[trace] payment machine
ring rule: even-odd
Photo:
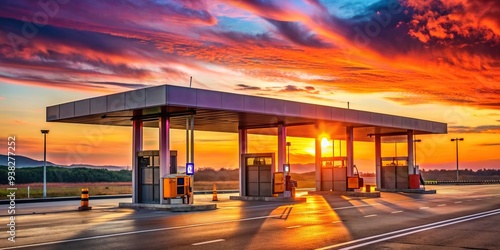
[[[191,177],[183,174],[171,174],[162,178],[164,190],[163,191],[163,199],[177,199],[175,198],[182,199],[182,204],[189,204],[192,197],[191,181]]]

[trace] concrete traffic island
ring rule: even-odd
[[[269,197],[251,196],[230,196],[230,200],[252,201],[261,201],[280,202],[306,202],[307,200],[307,198],[290,197]]]
[[[130,208],[135,209],[154,210],[164,211],[179,212],[187,212],[202,211],[215,210],[218,206],[215,204],[157,204],[135,203],[119,203],[119,208]]]
[[[380,192],[367,192],[347,191],[308,191],[308,194],[311,195],[336,195],[340,196],[341,195],[345,196],[358,197],[380,198]]]
[[[398,192],[409,193],[426,194],[435,194],[437,193],[436,190],[417,189],[389,189],[385,188],[379,189],[378,188],[375,190],[382,192]]]

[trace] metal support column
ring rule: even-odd
[[[132,203],[138,203],[138,176],[137,172],[139,171],[138,167],[137,158],[137,152],[142,151],[143,147],[143,122],[139,120],[133,120],[132,123]]]
[[[322,172],[321,174],[322,169],[322,165],[321,158],[322,154],[321,145],[321,138],[316,137],[315,140],[315,175],[316,187],[316,191],[322,191],[321,189],[321,185],[322,179],[321,181]]]
[[[378,188],[382,188],[381,183],[381,178],[382,164],[382,160],[381,141],[381,136],[379,135],[375,135],[375,154],[376,174],[376,184]]]
[[[286,163],[286,141],[287,143],[286,136],[286,127],[284,124],[280,123],[279,125],[278,123],[278,172],[283,172],[285,171],[284,166]],[[283,194],[279,194],[279,196],[287,197],[291,197],[291,192],[286,190]],[[271,169],[273,169],[272,173],[274,173],[275,172],[273,168]]]
[[[278,172],[284,172],[284,165],[286,162],[286,126],[282,124],[278,124]],[[276,171],[272,171],[273,173]]]
[[[353,148],[354,141],[353,134],[353,127],[346,127],[346,147],[347,167],[347,176],[353,176],[354,157],[353,154],[354,153]]]
[[[164,176],[170,173],[170,118],[162,115],[159,119],[159,142],[160,170],[159,168],[160,176],[160,204],[164,204],[163,195],[163,183],[161,179]]]
[[[415,174],[414,157],[414,131],[412,130],[408,130],[407,139],[407,146],[408,164],[408,174]]]
[[[194,164],[194,116],[190,116],[190,162]],[[194,180],[195,176],[193,175],[192,174],[191,179],[190,186],[191,190],[194,190]],[[189,203],[192,204],[194,203],[194,191],[193,194],[189,200]],[[194,172],[194,169],[193,170]]]
[[[247,134],[247,130],[245,129],[240,129],[238,130],[239,158],[239,184],[240,196],[244,196],[246,193],[246,184],[245,186],[246,179],[246,173],[244,167],[243,167],[245,163],[242,160],[242,155],[247,153],[248,149]]]

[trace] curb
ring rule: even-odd
[[[306,202],[307,198],[284,197],[266,197],[246,196],[230,196],[230,200],[234,200],[251,201],[261,201],[280,202]]]
[[[19,199],[15,200],[16,204],[28,203],[51,202],[64,201],[77,200],[81,200],[81,196],[72,196],[68,197],[59,197],[41,198]],[[102,195],[90,196],[90,200],[107,199],[129,198],[133,198],[131,194],[126,194],[122,195]],[[219,190],[221,191],[217,191],[217,193],[221,194],[234,193],[239,193],[239,190]],[[194,191],[194,194],[212,194],[212,191]],[[10,203],[10,200],[6,199],[4,200],[0,200],[0,205],[5,205]]]
[[[188,212],[201,211],[214,210],[218,207],[217,206],[216,204],[184,204],[180,205],[160,204],[154,204],[134,203],[119,203],[119,208],[129,208],[136,209],[155,210],[165,211],[178,212]]]

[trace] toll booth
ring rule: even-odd
[[[241,196],[251,196],[268,197],[273,196],[273,177],[283,179],[283,175],[274,175],[275,165],[275,158],[274,153],[260,153],[258,154],[242,154],[241,158],[242,164],[241,163],[242,169],[240,170],[242,174],[242,180],[244,183],[242,186],[244,190],[241,190]]]
[[[408,189],[409,187],[408,159],[408,157],[382,157],[381,180],[381,185],[383,189]]]
[[[141,151],[137,152],[137,168],[135,169],[137,178],[137,190],[133,190],[138,196],[138,203],[160,203],[160,180],[161,178],[159,169],[160,163],[159,150],[150,150],[148,151]],[[171,172],[174,171],[177,173],[177,151],[171,151]]]
[[[338,156],[336,157],[321,157],[321,190],[328,191],[347,191],[347,165],[346,167],[347,157]]]

